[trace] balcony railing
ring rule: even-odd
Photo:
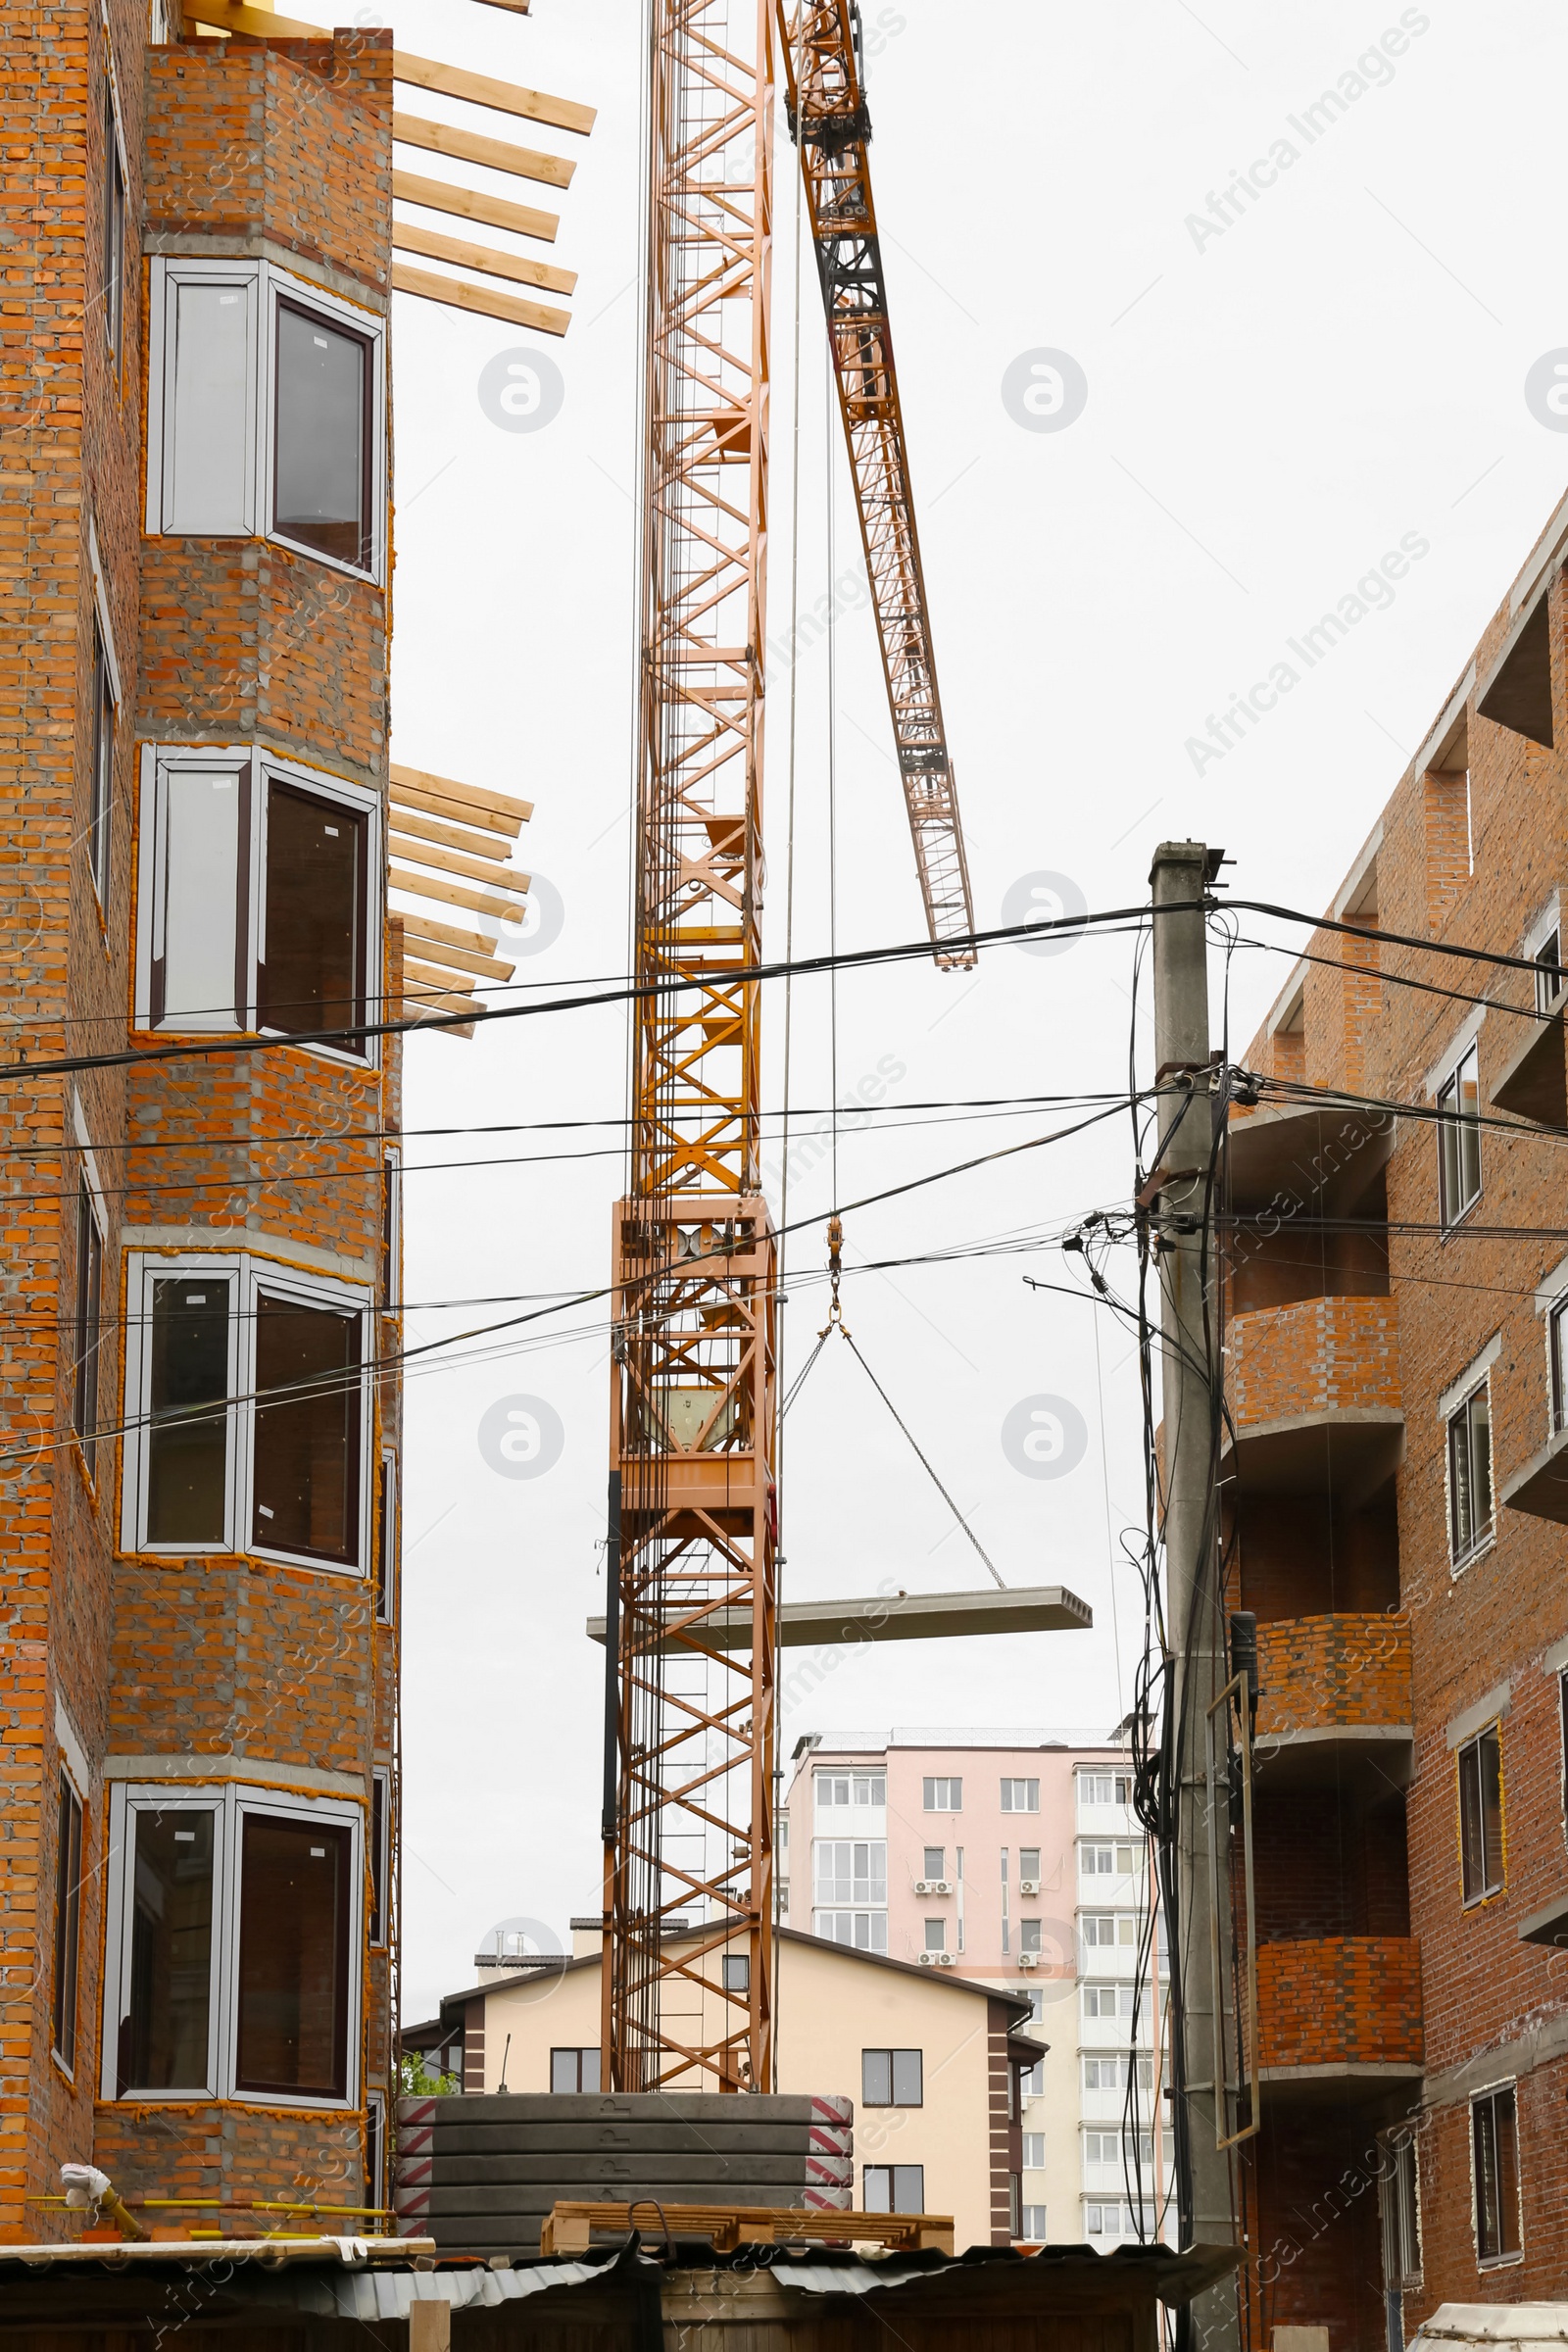
[[[1306,1941],[1263,1944],[1258,1950],[1259,2063],[1264,2076],[1347,2071],[1419,2070],[1423,2045],[1419,1951],[1414,1939],[1394,1937],[1333,1937]]]
[[[1228,1396],[1240,1428],[1330,1412],[1398,1409],[1400,1405],[1397,1308],[1393,1296],[1317,1298],[1237,1316],[1228,1327]]]
[[[1258,1743],[1342,1727],[1409,1727],[1412,1722],[1410,1631],[1407,1614],[1399,1613],[1342,1613],[1267,1622],[1258,1626],[1260,1698],[1255,1729]]]

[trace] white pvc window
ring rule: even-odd
[[[818,1905],[887,1904],[886,1842],[879,1840],[815,1840],[814,1845],[814,1895]]]
[[[385,562],[385,319],[270,263],[155,257],[151,275],[147,532],[154,534],[275,538],[336,568],[380,579]]]
[[[286,1796],[218,1784],[188,1787],[120,1786],[113,1790],[102,2097],[172,2104],[211,2097],[304,2105],[355,2106],[359,2030],[363,1826],[359,1807],[342,1801]]]
[[[1472,1044],[1460,1056],[1437,1095],[1441,1221],[1446,1228],[1459,1220],[1480,1197],[1482,1186],[1479,1068],[1478,1048]]]
[[[138,895],[137,1026],[196,1034],[256,1031],[286,1036],[364,1027],[378,1009],[380,959],[380,810],[373,792],[246,746],[191,750],[149,746],[143,751]],[[358,1060],[372,1058],[372,1042],[349,1036],[319,1048]]]
[[[132,1255],[127,1276],[126,1434],[122,1544],[125,1549],[178,1554],[250,1553],[361,1576],[369,1560],[373,1494],[368,1474],[371,1394],[369,1291],[284,1268],[265,1258],[193,1253]]]

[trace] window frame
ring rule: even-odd
[[[1485,1182],[1481,1149],[1479,1058],[1479,1041],[1473,1037],[1455,1055],[1437,1091],[1437,1133],[1439,1159],[1439,1223],[1445,1233],[1459,1224],[1482,1197]],[[1449,1200],[1450,1183],[1462,1183],[1465,1129],[1469,1128],[1475,1158],[1475,1188],[1458,1200]],[[1463,1109],[1463,1085],[1468,1067],[1475,1091],[1473,1111]],[[1454,1171],[1451,1179],[1449,1170],[1451,1152]]]
[[[84,1797],[64,1762],[58,1767],[55,1908],[53,1921],[50,2035],[51,2056],[74,2082],[79,2041],[82,1859],[86,1810]]]
[[[1472,2225],[1478,2270],[1490,2271],[1523,2262],[1523,2182],[1518,2116],[1517,2080],[1488,2085],[1469,2100],[1469,2135],[1472,2183]],[[1480,2141],[1483,2111],[1491,2115],[1497,2192],[1497,2221],[1501,2231],[1506,2234],[1507,2213],[1497,2118],[1505,2100],[1512,2145],[1513,2196],[1511,2201],[1514,2242],[1490,2253],[1483,2250],[1483,2188]]]
[[[269,785],[273,781],[342,809],[365,824],[365,872],[359,916],[363,949],[359,1011],[368,1026],[382,1016],[385,949],[384,818],[379,792],[254,744],[144,744],[139,791],[134,1024],[138,1031],[159,1037],[256,1035],[291,1040],[291,1033],[260,1026],[260,972],[264,965]],[[162,1004],[168,922],[170,779],[178,774],[213,774],[232,771],[239,803],[236,820],[234,1019],[225,1005],[170,1018]],[[367,1036],[352,1044],[319,1041],[297,1045],[299,1050],[356,1069],[380,1065],[380,1040]]]
[[[392,1775],[390,1765],[372,1766],[370,1777],[370,1806],[367,1826],[366,1854],[368,1877],[367,1938],[370,1950],[390,1947],[391,1873],[393,1846],[393,1807]]]
[[[864,2164],[862,2168],[861,2188],[861,2211],[865,2213],[921,2213],[925,2211],[924,2165]],[[898,2203],[900,2175],[917,2175],[919,2179],[918,2202],[912,2205]],[[886,2203],[873,2205],[869,2200],[873,2192],[871,2185],[873,2176],[885,2177],[885,2186],[874,2192],[886,2197]]]
[[[118,90],[108,19],[100,19],[104,52],[103,74],[104,183],[100,221],[100,266],[102,270],[103,319],[113,380],[118,384],[122,375],[125,354],[125,288],[129,211],[129,182],[128,160],[120,114]]]
[[[127,1253],[125,1393],[121,1550],[156,1558],[237,1556],[262,1558],[362,1583],[371,1582],[375,1486],[369,1471],[377,1437],[374,1413],[373,1290],[253,1251],[140,1250]],[[254,1445],[257,1405],[254,1391],[258,1294],[263,1290],[305,1307],[358,1316],[360,1344],[359,1460],[353,1467],[357,1489],[357,1558],[345,1563],[254,1541]],[[150,1481],[150,1410],[154,1283],[167,1278],[208,1278],[230,1285],[228,1318],[228,1403],[225,1418],[225,1523],[222,1539],[159,1544],[144,1535]]]
[[[75,1262],[73,1286],[73,1351],[70,1423],[90,1484],[96,1492],[102,1398],[102,1354],[105,1336],[104,1272],[108,1249],[108,1222],[88,1149],[82,1150],[78,1171]]]
[[[1497,1523],[1489,1367],[1468,1386],[1445,1417],[1445,1464],[1447,1533],[1451,1575],[1457,1575],[1484,1554],[1496,1540]],[[1486,1417],[1486,1513],[1483,1521],[1473,1518],[1477,1484],[1474,1407],[1484,1401]],[[1467,1538],[1461,1543],[1459,1522],[1462,1492],[1467,1496],[1473,1522]],[[1463,1444],[1466,1457],[1463,1486],[1457,1472],[1456,1444]]]
[[[599,2086],[596,2082],[591,2094],[587,2093],[582,2082],[583,2061],[591,2056],[598,2071],[601,2061],[600,2044],[590,2045],[552,2045],[549,2054],[550,2088],[552,2095],[597,2095]],[[556,2063],[558,2058],[569,2058],[574,2062],[575,2085],[571,2092],[558,2092],[556,2088]]]
[[[375,1622],[391,1626],[395,1621],[397,1604],[400,1526],[398,1485],[398,1458],[396,1448],[383,1444],[379,1457],[379,1477],[375,1495],[374,1559]]]
[[[1000,1809],[1003,1814],[1010,1816],[1038,1815],[1040,1809],[1040,1782],[1037,1777],[1021,1776],[1000,1776]],[[1014,1801],[1013,1792],[1021,1788],[1024,1792],[1024,1800],[1021,1804]]]
[[[961,1776],[922,1776],[922,1812],[955,1815],[962,1811],[962,1795],[963,1780]],[[945,1790],[954,1800],[950,1803],[940,1803],[932,1791]]]
[[[1399,2294],[1421,2285],[1424,2272],[1423,2249],[1420,2216],[1420,2176],[1416,2135],[1408,2130],[1396,2130],[1382,2135],[1379,2146],[1388,2162],[1379,2179],[1384,2288]]]
[[[152,257],[149,295],[146,532],[150,536],[268,540],[344,576],[385,586],[387,543],[387,315],[356,304],[268,260]],[[276,466],[276,371],[279,309],[286,304],[368,345],[368,423],[364,460],[368,475],[369,564],[355,565],[289,537],[272,526]],[[247,300],[246,411],[243,426],[244,481],[239,501],[239,527],[216,530],[177,526],[169,518],[173,480],[174,337],[178,288],[186,284],[234,285]]]
[[[91,690],[93,699],[88,788],[88,819],[85,835],[87,866],[101,913],[107,920],[111,888],[116,759],[121,697],[117,663],[111,648],[103,614],[97,610],[96,599],[92,619],[93,662]]]
[[[110,1791],[110,1849],[116,1861],[108,1877],[100,2097],[116,2107],[177,2106],[219,2100],[243,2106],[339,2112],[358,2109],[366,1912],[367,1805],[354,1799],[314,1796],[237,1782],[114,1783]],[[238,2086],[240,1903],[244,1821],[254,1815],[349,1830],[346,2017],[343,2095],[246,2090]],[[208,2083],[121,2092],[118,2080],[119,2032],[129,2001],[132,1949],[129,1885],[134,1870],[135,1819],[140,1813],[205,1812],[214,1816],[213,1931],[209,2001]]]
[[[1468,1911],[1485,1905],[1506,1889],[1506,1831],[1500,1721],[1494,1719],[1455,1750],[1456,1787],[1462,1909]],[[1466,1765],[1472,1758],[1475,1781],[1476,1826],[1480,1840],[1480,1883],[1472,1891],[1470,1860],[1471,1846],[1467,1807]],[[1496,1854],[1491,1854],[1487,1831],[1485,1747],[1490,1743],[1494,1755],[1496,1803]],[[1496,1877],[1491,1868],[1495,1861]]]

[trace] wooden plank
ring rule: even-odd
[[[392,802],[393,821],[400,832],[481,858],[504,863],[511,856],[511,841],[415,814],[394,797]]]
[[[332,30],[273,14],[270,11],[245,5],[242,0],[191,0],[184,10],[187,23],[230,33],[237,33],[267,41],[307,40],[331,42]]]
[[[505,279],[570,295],[576,283],[576,273],[553,268],[504,252],[402,221],[394,221],[392,240],[393,247]]]
[[[522,820],[503,818],[497,815],[483,816],[466,805],[445,797],[415,791],[406,786],[394,786],[390,795],[391,806],[398,810],[418,809],[428,814],[459,821],[463,824],[507,838],[515,839],[520,832]]]
[[[393,189],[394,199],[514,233],[553,239],[558,222],[557,217],[460,185],[394,169]],[[574,286],[576,273],[561,272],[564,277],[569,274]]]
[[[436,61],[395,50],[393,60],[394,77],[404,82],[586,136],[592,129],[596,117],[596,109]]]
[[[574,167],[559,159],[455,126],[399,112],[393,109],[393,140],[460,161],[469,162],[521,178],[540,180],[552,185],[565,185],[554,168],[568,173]],[[559,226],[559,215],[517,204],[509,209],[523,217],[493,222],[554,242]]]
[[[411,858],[416,863],[522,896],[526,895],[528,877],[509,867],[499,870],[483,861],[429,845],[392,830],[389,839],[389,852]]]
[[[500,921],[516,920],[523,910],[518,903],[486,896],[461,886],[392,868],[388,875],[389,888],[466,907]]]
[[[532,818],[534,804],[489,788],[472,786],[393,762],[388,770],[395,799],[399,788],[408,787],[514,820],[518,824]]]
[[[530,0],[481,0],[481,4],[488,5],[519,14],[530,14]]]
[[[437,276],[394,263],[392,273],[392,288],[470,313],[490,317],[555,335],[565,335],[570,316],[536,304],[475,288],[458,280]]]
[[[417,928],[413,917],[405,922],[406,953],[411,952],[430,962],[452,970],[470,971],[479,976],[504,983],[513,977],[515,967],[495,957],[475,953],[429,938]]]
[[[438,992],[446,992],[448,998],[455,996],[459,1002],[471,998],[476,984],[472,978],[463,978],[448,970],[441,970],[421,962],[409,960],[404,965],[404,985],[406,994],[411,981],[420,985],[421,991],[432,989]]]
[[[764,2243],[797,2240],[872,2240],[890,2248],[932,2246],[953,2252],[955,2220],[946,2215],[873,2214],[816,2209],[781,2209],[710,2204],[662,2204],[661,2217],[672,2233],[710,2236],[716,2244]],[[585,2251],[595,2229],[624,2230],[631,2226],[633,2214],[643,2222],[649,2202],[559,2200],[543,2222],[541,2250],[544,2254]]]
[[[481,956],[493,955],[497,941],[481,934],[454,928],[425,913],[399,912],[396,917],[405,927],[406,935],[468,951]]]

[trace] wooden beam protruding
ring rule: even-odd
[[[399,51],[393,56],[393,77],[404,82],[586,136],[593,129],[596,109],[463,69]]]
[[[539,304],[474,287],[459,280],[431,274],[395,262],[392,272],[392,289],[475,314],[489,317],[557,336],[564,336],[570,322],[570,315]]]
[[[530,819],[534,811],[532,803],[489,788],[476,787],[399,763],[390,763],[391,798],[395,802],[408,790],[431,796],[477,812],[469,821],[492,830],[505,830],[514,837],[522,823]],[[504,820],[499,824],[490,821],[497,818]]]
[[[394,221],[392,240],[394,248],[513,281],[565,294],[574,291],[576,273],[556,269],[504,252],[401,221]]]
[[[554,242],[560,217],[463,187],[458,184],[393,169],[393,191],[394,199],[514,233]]]
[[[488,136],[393,110],[393,139],[458,160],[476,163],[517,177],[564,187],[574,167],[564,161]],[[557,216],[540,213],[536,218],[554,223],[549,229],[530,229],[526,232],[554,238]]]

